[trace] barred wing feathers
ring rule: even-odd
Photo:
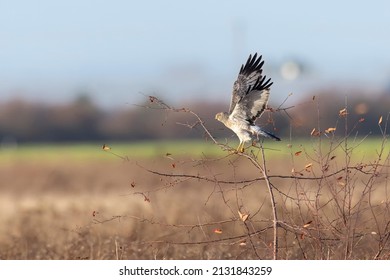
[[[257,52],[253,57],[250,55],[245,65],[242,65],[237,79],[234,84],[232,98],[229,113],[232,117],[248,121],[252,124],[262,114],[267,105],[268,99],[270,94],[269,89],[272,84],[271,79],[265,80],[266,76],[262,77],[262,67],[264,63],[261,56],[257,59]]]

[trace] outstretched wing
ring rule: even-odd
[[[257,52],[253,57],[250,55],[245,65],[242,65],[237,79],[234,84],[232,98],[230,106],[229,113],[232,117],[243,119],[252,123],[261,115],[265,108],[266,108],[269,96],[269,89],[272,84],[271,79],[265,80],[266,76],[262,77],[262,67],[264,63],[261,56],[257,59]]]

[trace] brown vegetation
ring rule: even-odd
[[[155,98],[151,98],[153,108],[169,115],[169,121],[173,114],[189,114],[192,121],[186,124],[186,129],[197,128],[227,153],[220,157],[184,158],[162,150],[161,157],[147,160],[135,159],[128,155],[121,160],[114,156],[111,161],[73,162],[60,160],[50,163],[16,161],[2,164],[1,172],[1,218],[1,226],[0,259],[299,259],[390,259],[390,218],[389,177],[390,161],[387,129],[390,114],[377,117],[376,126],[383,136],[374,154],[360,155],[359,150],[366,140],[355,138],[360,121],[352,122],[352,113],[349,105],[345,103],[338,107],[336,114],[336,124],[323,127],[318,120],[310,141],[300,143],[285,139],[283,144],[289,147],[289,153],[268,150],[266,142],[247,149],[245,153],[233,153],[229,147],[215,139],[204,121],[191,110],[172,108]],[[313,103],[317,117],[322,115],[318,101]],[[344,136],[339,137],[334,133],[341,130]]]

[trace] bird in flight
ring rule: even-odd
[[[221,112],[216,114],[215,118],[229,128],[238,136],[240,143],[237,149],[238,152],[244,152],[244,144],[249,141],[259,140],[260,136],[271,138],[279,142],[281,139],[269,132],[264,130],[255,124],[256,119],[260,117],[266,108],[270,92],[270,88],[272,84],[271,79],[266,80],[266,76],[262,76],[262,67],[264,63],[262,60],[262,56],[257,57],[257,52],[252,56],[250,55],[245,65],[242,65],[237,79],[234,84],[233,89],[229,112]]]

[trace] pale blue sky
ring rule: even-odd
[[[280,101],[290,92],[300,95],[313,88],[336,84],[356,85],[369,88],[382,88],[390,85],[390,1],[367,1],[361,4],[356,1],[311,1],[307,0],[289,1],[123,1],[74,0],[60,1],[44,0],[36,1],[0,1],[0,101],[16,95],[34,100],[46,100],[52,102],[71,100],[78,91],[88,90],[100,105],[114,106],[139,102],[143,97],[138,93],[156,89],[163,98],[182,100],[202,99],[207,100],[229,99],[230,90],[241,63],[245,62],[249,53],[258,52],[265,58],[266,74],[275,81],[272,98]],[[293,81],[281,80],[278,70],[280,65],[288,59],[293,59],[303,63],[308,70],[300,79]]]

